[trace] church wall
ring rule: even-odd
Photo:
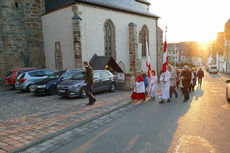
[[[82,19],[80,24],[81,32],[82,56],[82,60],[90,60],[95,53],[100,56],[104,56],[104,25],[106,20],[110,19],[113,23],[115,27],[116,50],[117,56],[117,64],[121,61],[124,63],[126,71],[129,72],[129,28],[128,26],[131,21],[137,25],[137,36],[143,25],[147,25],[149,31],[149,35],[151,62],[153,68],[156,69],[156,20],[152,18],[137,15],[103,8],[84,4],[76,4],[79,14],[78,14]],[[55,64],[54,53],[54,45],[55,41],[60,41],[62,47],[64,68],[73,68],[75,64],[74,63],[73,41],[72,26],[72,21],[73,13],[72,6],[58,10],[43,16],[42,18],[46,57],[46,63],[48,68],[54,68]],[[146,58],[141,58],[141,43],[138,43],[138,59],[142,61],[142,69],[146,71]]]
[[[73,39],[72,24],[72,19],[73,13],[71,7],[68,7],[52,13],[42,16],[43,26],[43,33],[44,43],[45,49],[46,63],[47,68],[55,69],[55,42],[60,42],[61,46],[63,61],[63,69],[70,69],[75,68],[74,57]]]
[[[125,64],[127,70],[129,70],[129,31],[128,26],[131,21],[137,25],[137,32],[138,30],[137,36],[143,25],[147,25],[149,31],[149,35],[151,63],[153,69],[156,69],[156,21],[152,18],[145,17],[128,13],[120,12],[101,8],[93,6],[83,5],[79,5],[80,11],[82,11],[82,39],[83,49],[82,47],[83,55],[83,59],[88,60],[92,57],[94,53],[103,56],[104,54],[104,24],[107,19],[110,19],[113,23],[115,27],[116,33],[116,41],[117,63],[121,61]],[[147,71],[146,64],[146,58],[141,58],[141,51],[142,47],[141,43],[138,43],[138,59],[140,59],[142,64],[141,66],[143,70]]]

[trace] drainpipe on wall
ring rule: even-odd
[[[157,70],[156,71],[158,74],[159,70],[159,64],[158,66],[159,62],[159,56],[158,58],[159,52],[158,54],[159,50],[159,48],[158,44],[159,46],[158,41],[158,19],[156,19],[156,64],[157,68],[156,66]]]

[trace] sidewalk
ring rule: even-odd
[[[0,104],[4,105],[0,109],[0,153],[11,152],[20,148],[24,147],[68,128],[94,118],[101,114],[109,112],[124,105],[130,104],[130,92],[126,91],[118,91],[114,93],[105,93],[96,95],[97,101],[95,105],[91,106],[84,105],[88,102],[88,99],[66,99],[60,98],[56,96],[38,97],[33,97],[29,94],[20,94],[15,92],[17,91],[12,91],[12,95],[6,91],[2,91],[0,97]],[[8,102],[4,101],[8,100]],[[18,94],[20,95],[13,95]]]

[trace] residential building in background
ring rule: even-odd
[[[226,66],[226,72],[229,73],[230,73],[230,19],[226,22],[225,26],[224,35],[224,42],[225,50],[224,54]]]
[[[203,61],[202,60],[202,52],[203,52],[198,42],[180,42],[178,43],[169,43],[168,46],[169,64],[174,65],[172,66],[182,67],[183,65],[198,66],[202,66]]]

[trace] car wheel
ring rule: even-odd
[[[117,91],[116,90],[116,84],[115,83],[111,83],[110,87],[110,91],[113,92]]]
[[[25,91],[28,92],[30,92],[30,88],[31,84],[27,86]]]
[[[82,98],[86,98],[87,96],[87,94],[86,87],[83,87],[80,91],[80,97]]]
[[[230,99],[228,93],[228,86],[226,89],[226,98],[228,102],[229,103],[230,103]]]
[[[49,95],[56,95],[57,93],[57,87],[55,86],[51,86],[48,90]]]

